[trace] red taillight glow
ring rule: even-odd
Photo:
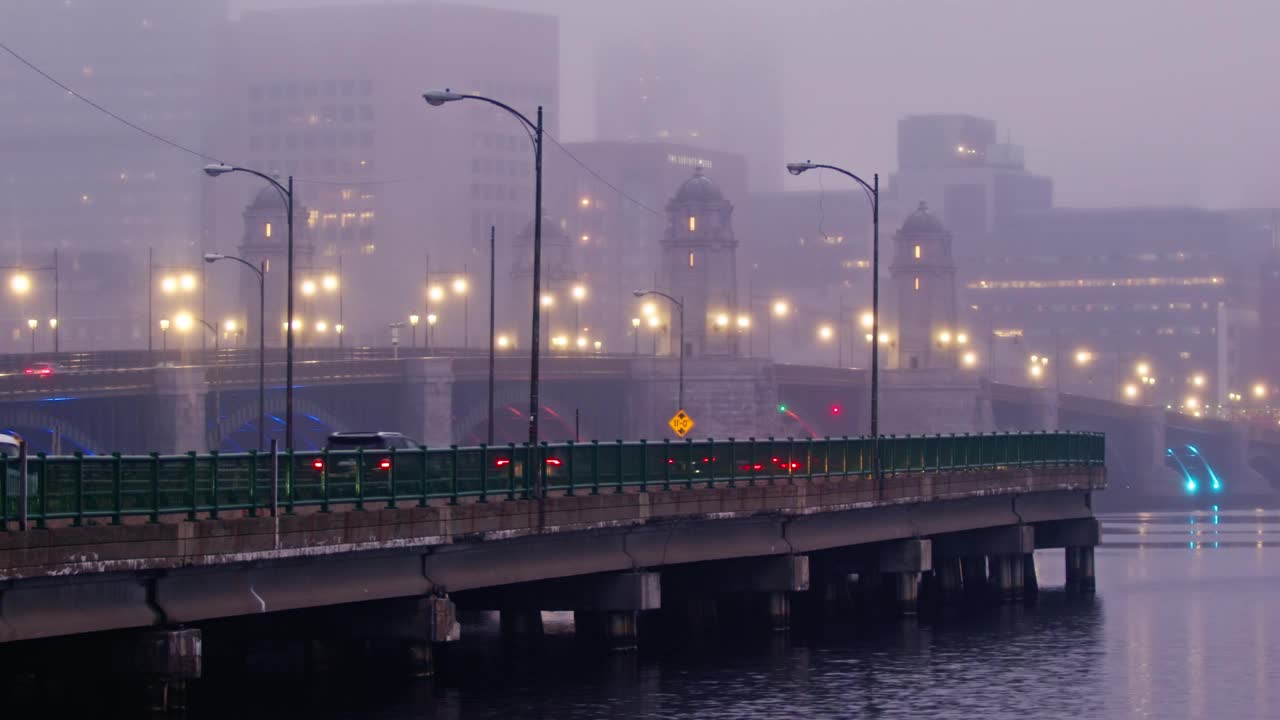
[[[26,368],[23,373],[30,375],[30,374],[34,374],[35,371],[31,368]]]
[[[503,467],[508,465],[511,463],[511,459],[501,458],[496,460],[496,467]]]
[[[324,470],[324,462],[320,459],[315,459],[312,464],[314,469],[319,470]]]
[[[549,458],[546,460],[546,464],[554,466],[558,466],[562,465],[562,460],[555,458]]]
[[[388,459],[384,459],[380,461],[379,466],[380,469],[387,470],[391,468],[391,461]]]

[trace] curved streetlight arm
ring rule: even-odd
[[[874,208],[878,203],[878,190],[855,174],[837,166],[804,162],[806,163],[793,163],[786,165],[790,173],[797,176],[808,170],[815,169],[825,169],[834,171],[849,177],[859,184],[867,195]]]
[[[210,253],[204,256],[205,261],[211,263],[224,259],[237,261],[258,275],[260,279],[263,279],[264,275],[261,269],[243,258],[238,256],[215,254]]]
[[[678,309],[680,329],[679,334],[678,397],[678,410],[684,410],[684,372],[685,336],[684,305],[682,301],[662,291],[656,290],[634,290],[633,295],[638,298],[653,295],[659,296],[668,300]]]
[[[860,185],[871,204],[873,229],[872,248],[872,319],[871,362],[870,423],[872,472],[882,494],[879,452],[879,426],[878,407],[880,314],[879,309],[879,207],[878,174],[874,178],[874,185],[868,183],[854,173],[839,167],[827,164],[818,164],[806,161],[801,163],[790,163],[785,167],[793,175],[799,175],[811,169],[829,169],[852,179]]]
[[[650,290],[644,291],[638,290],[633,292],[633,295],[638,298],[650,295],[656,295],[665,298],[682,310],[683,310],[683,303],[679,300],[664,292],[656,290]]]
[[[485,96],[473,94],[455,93],[447,89],[443,92],[435,91],[426,93],[422,96],[430,105],[437,106],[449,102],[467,99],[479,100],[501,108],[516,117],[532,131],[537,131],[537,125],[527,117],[512,107],[498,100]]]
[[[262,452],[265,448],[265,271],[264,267],[257,266],[243,258],[238,256],[215,253],[205,253],[204,258],[207,263],[213,263],[225,259],[238,262],[253,272],[259,281],[259,348],[258,419],[258,452]]]

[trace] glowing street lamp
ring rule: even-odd
[[[1090,364],[1092,361],[1094,356],[1089,350],[1081,349],[1075,352],[1074,358],[1077,366],[1084,366]]]
[[[302,282],[300,289],[304,296],[314,296],[317,291],[317,285],[313,280],[307,279]]]
[[[1267,386],[1262,383],[1258,383],[1253,386],[1252,391],[1255,398],[1262,399],[1267,397],[1268,393]]]
[[[867,330],[872,330],[874,327],[874,323],[875,319],[874,314],[870,311],[864,311],[860,317],[860,323],[861,327]]]
[[[432,301],[439,301],[443,299],[444,295],[444,288],[434,285],[429,287],[427,292],[428,298]]]
[[[186,333],[190,331],[194,325],[194,318],[190,313],[184,312],[179,312],[174,319],[174,326],[179,332]]]
[[[1206,381],[1204,375],[1198,373],[1190,377],[1191,384],[1197,387],[1203,387]]]
[[[1125,385],[1123,391],[1126,398],[1130,399],[1134,399],[1138,397],[1139,391],[1138,385],[1131,383]]]
[[[510,338],[506,335],[499,335],[495,340],[497,347],[504,350],[509,348],[511,344]]]
[[[714,323],[716,327],[722,330],[726,329],[730,323],[730,316],[726,313],[720,312],[714,318]]]
[[[178,288],[178,281],[176,277],[170,276],[165,276],[161,281],[160,286],[163,293],[168,294],[172,294],[176,292]]]
[[[966,351],[962,356],[961,360],[964,367],[968,367],[971,368],[977,366],[977,354],[973,351]]]
[[[946,330],[942,330],[938,335],[938,340],[940,344],[945,346],[950,344],[952,340],[952,334]]]
[[[416,329],[419,324],[421,319],[418,314],[411,314],[409,317],[409,323],[411,327],[411,347],[416,348]]]
[[[28,275],[19,273],[11,276],[10,281],[10,288],[15,294],[24,295],[30,292],[32,285],[31,279]]]
[[[823,324],[818,329],[818,335],[821,340],[826,341],[830,341],[834,336],[834,329],[829,325]]]
[[[324,289],[329,292],[336,291],[339,286],[339,281],[337,276],[332,274],[327,274],[322,279],[322,285]]]
[[[159,319],[159,325],[162,332],[162,351],[167,349],[167,333],[171,325],[170,319],[165,318]]]
[[[1136,365],[1135,370],[1136,374],[1141,377],[1147,377],[1151,375],[1151,368],[1148,362],[1140,362]]]

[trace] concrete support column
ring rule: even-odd
[[[599,611],[575,610],[574,615],[575,631],[581,639],[596,643],[613,652],[631,651],[637,649],[638,635],[638,611]]]
[[[206,416],[206,397],[208,390],[204,368],[188,367],[158,367],[153,370],[153,396],[151,400],[152,410],[148,415],[144,433],[131,450],[138,452],[159,452],[163,454],[181,454],[189,451],[206,452],[208,420]]]
[[[1024,597],[1030,599],[1035,597],[1039,591],[1037,570],[1033,553],[1028,553],[1023,555],[1022,563],[1023,571],[1023,589]]]
[[[399,414],[400,426],[414,439],[430,446],[443,447],[455,442],[453,408],[452,404],[454,379],[451,359],[446,358],[412,358],[403,360],[405,391],[403,395]]]
[[[989,586],[991,595],[1001,600],[1006,600],[1011,598],[1013,594],[1012,570],[1008,555],[1001,554],[988,556],[989,576]]]
[[[918,614],[918,603],[920,579],[920,573],[905,572],[893,574],[894,601],[896,610],[899,615],[908,616]]]
[[[885,575],[893,592],[894,610],[901,615],[915,615],[918,610],[919,588],[921,573],[932,571],[932,542],[927,539],[912,539],[881,544],[878,560],[878,566],[881,573]]]
[[[1094,569],[1094,548],[1090,546],[1070,546],[1065,549],[1066,567],[1066,581],[1068,591],[1090,594],[1096,592],[1096,585]]]
[[[771,630],[776,631],[784,631],[789,630],[791,621],[791,596],[789,592],[783,591],[766,592],[763,599],[767,621]]]
[[[947,558],[935,564],[935,587],[938,599],[943,605],[952,605],[959,601],[963,594],[963,576],[960,558]]]
[[[505,608],[500,611],[500,632],[504,642],[515,646],[526,647],[534,645],[541,641],[543,634],[543,624],[540,610],[527,608]]]
[[[988,584],[987,565],[987,556],[966,556],[961,559],[962,576],[965,595],[972,598],[985,593]]]
[[[201,678],[202,671],[202,640],[201,631],[197,629],[179,629],[143,632],[138,639],[136,661],[137,668],[147,680],[149,703],[152,710],[166,712],[186,709],[188,682]]]
[[[1024,598],[1024,581],[1023,554],[1011,554],[1006,556],[1009,567],[1011,590],[1009,597],[1016,600]]]

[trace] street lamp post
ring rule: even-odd
[[[518,119],[532,134],[535,161],[534,236],[533,240],[531,334],[530,339],[530,385],[529,442],[531,447],[536,447],[538,440],[539,396],[539,375],[541,271],[543,117],[543,107],[538,106],[536,123],[505,103],[480,95],[456,93],[447,88],[443,91],[429,91],[422,96],[430,106],[440,106],[446,103],[468,99],[483,101],[503,109]],[[541,496],[542,487],[536,485],[535,494]]]
[[[487,431],[487,442],[491,447],[494,441],[494,413],[495,379],[495,296],[496,270],[496,258],[495,249],[496,227],[491,224],[489,240],[489,271],[489,353],[488,378]]]
[[[684,410],[684,374],[685,336],[684,307],[683,302],[661,291],[655,290],[634,290],[633,295],[638,298],[654,295],[665,298],[677,308],[678,312],[680,329],[679,334],[678,391],[678,410]]]
[[[225,259],[233,260],[242,264],[256,275],[259,281],[259,348],[258,409],[258,440],[257,449],[260,453],[265,447],[264,437],[265,429],[265,273],[266,269],[265,262],[259,267],[240,257],[214,253],[205,253],[204,258],[207,263],[213,263]]]
[[[866,193],[871,205],[873,226],[872,291],[872,313],[873,323],[871,349],[871,388],[870,411],[870,431],[872,438],[871,455],[873,475],[876,479],[880,479],[878,409],[879,359],[879,233],[879,206],[878,173],[873,176],[873,182],[869,184],[853,173],[833,165],[817,164],[808,161],[801,163],[789,163],[786,167],[791,174],[797,176],[811,169],[829,169],[842,174],[856,181]]]
[[[421,318],[417,313],[409,315],[409,323],[411,327],[411,348],[414,348],[416,353],[416,330]]]
[[[285,450],[293,449],[293,398],[294,394],[293,371],[293,362],[295,338],[294,307],[294,184],[292,175],[288,176],[287,188],[271,176],[255,170],[222,164],[211,164],[204,167],[204,172],[212,177],[234,172],[243,172],[254,175],[270,183],[280,194],[286,205],[287,219],[286,322],[285,326],[286,344],[286,389]]]
[[[59,306],[60,298],[59,263],[58,249],[54,247],[52,265],[38,267],[8,266],[2,269],[16,270],[19,272],[10,278],[10,287],[17,295],[24,295],[31,291],[32,285],[31,277],[26,273],[51,271],[54,279],[53,306],[53,320],[60,318]],[[52,337],[54,354],[58,353],[60,349],[57,322],[51,322],[50,326]]]
[[[34,318],[29,318],[27,323],[30,330],[31,348],[31,353],[34,353],[36,349],[36,330],[39,324],[38,320]]]
[[[162,318],[159,322],[160,327],[162,331],[162,352],[167,351],[167,332],[170,326],[170,320],[166,318]]]

